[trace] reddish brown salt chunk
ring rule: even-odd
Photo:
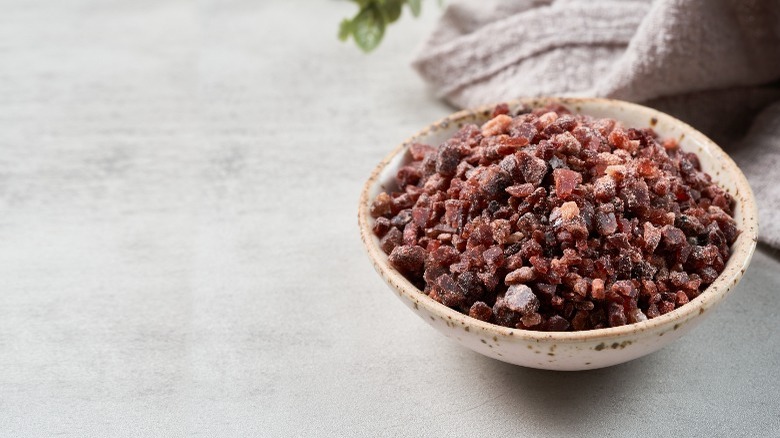
[[[490,322],[493,313],[492,308],[485,303],[481,301],[476,301],[471,307],[469,311],[469,316],[476,319],[486,322]]]
[[[670,301],[660,301],[657,306],[660,314],[662,315],[674,310],[675,306],[674,302]]]
[[[504,264],[504,253],[502,249],[498,246],[493,246],[483,252],[483,258],[488,265],[489,266],[498,268]]]
[[[620,130],[613,130],[607,137],[610,144],[611,145],[617,148],[624,149],[628,149],[628,145],[630,140],[624,131]]]
[[[580,278],[575,281],[572,290],[581,297],[584,298],[587,296],[588,290],[588,282],[584,278]]]
[[[507,306],[503,297],[499,295],[496,299],[492,309],[494,321],[500,325],[511,327],[516,327],[522,318],[522,314],[513,311]]]
[[[701,246],[696,245],[692,249],[691,254],[687,261],[688,266],[697,270],[713,265],[718,259],[720,257],[720,253],[717,247],[713,245]]]
[[[466,297],[462,290],[458,287],[451,274],[443,274],[438,276],[434,283],[433,287],[442,304],[451,307],[462,306],[466,301]]]
[[[482,280],[472,272],[468,271],[463,273],[458,276],[457,281],[458,286],[462,294],[466,296],[467,300],[475,300],[481,297],[484,293],[484,289],[482,286]]]
[[[386,254],[390,254],[396,246],[402,245],[403,239],[403,233],[397,228],[391,228],[387,233],[380,241],[380,247]]]
[[[509,285],[527,283],[534,280],[535,276],[533,268],[525,266],[517,269],[507,274],[505,278],[505,283]]]
[[[612,234],[617,231],[617,221],[614,213],[610,211],[605,213],[601,208],[596,213],[596,219],[597,229],[599,233],[603,236],[607,236]]]
[[[512,182],[511,176],[497,165],[492,165],[485,170],[479,177],[479,186],[486,198],[493,199],[499,196]]]
[[[575,155],[579,154],[581,150],[581,146],[579,141],[569,132],[563,132],[552,137],[551,142],[556,149],[563,153]],[[567,119],[572,121],[576,124],[572,119]]]
[[[519,163],[514,155],[509,155],[504,157],[503,157],[499,163],[500,167],[509,174],[513,181],[519,180],[522,176],[520,172]]]
[[[656,166],[650,159],[646,158],[640,158],[637,162],[636,166],[638,175],[639,175],[645,178],[653,178],[657,177],[659,172]]]
[[[575,129],[578,125],[577,119],[573,115],[567,114],[558,115],[560,116],[552,124],[560,128],[564,131],[571,131]]]
[[[385,216],[391,214],[392,210],[392,200],[389,194],[384,192],[380,192],[374,200],[370,208],[370,213],[372,217],[377,218],[381,216]]]
[[[528,196],[525,200],[529,205],[534,206],[539,205],[544,206],[546,202],[546,198],[548,195],[548,191],[543,187],[537,187],[531,195]]]
[[[443,176],[451,176],[455,173],[461,157],[460,150],[457,144],[446,143],[439,149],[436,160],[436,171]]]
[[[709,206],[707,210],[707,216],[710,221],[715,221],[729,243],[733,243],[737,236],[738,232],[734,219],[729,216],[723,209],[717,206]]]
[[[411,221],[413,217],[411,209],[406,209],[398,212],[390,220],[391,225],[399,229],[404,229],[405,226]]]
[[[631,280],[620,280],[613,283],[611,290],[616,293],[625,297],[633,298],[637,295],[637,291],[633,284]]]
[[[378,217],[375,221],[372,227],[372,231],[380,238],[384,236],[391,228],[391,224],[390,220],[384,217]]]
[[[640,209],[644,209],[648,207],[650,203],[649,190],[646,183],[642,180],[631,179],[620,192],[620,197],[623,202],[626,209],[635,212],[641,212]]]
[[[551,111],[541,114],[537,120],[537,129],[543,129],[552,124],[556,120],[557,120],[559,116],[555,111]]]
[[[412,143],[409,147],[410,154],[415,161],[420,161],[424,159],[428,153],[436,153],[436,149],[432,146],[424,144],[418,143]]]
[[[682,247],[687,244],[687,240],[685,235],[683,231],[677,228],[672,226],[667,225],[662,228],[661,232],[662,236],[662,240],[665,246],[673,250],[678,249]]]
[[[563,204],[552,212],[550,216],[550,220],[555,228],[559,231],[558,238],[564,240],[561,233],[565,233],[572,238],[580,239],[585,237],[588,233],[584,219],[581,217],[579,208],[575,202],[570,201]],[[545,235],[545,239],[552,244],[554,240],[551,235]]]
[[[553,172],[553,176],[555,183],[555,191],[559,198],[564,199],[568,199],[571,194],[578,184],[582,182],[582,176],[580,173],[567,169],[555,169]]]
[[[413,246],[415,245],[420,234],[420,229],[414,222],[409,222],[404,226],[403,235],[403,241],[405,245],[409,246]]]
[[[512,118],[505,114],[500,114],[485,123],[482,127],[482,136],[487,137],[503,134],[507,132],[509,128],[512,123]]]
[[[522,267],[523,261],[522,255],[519,252],[507,257],[505,263],[505,268],[509,271],[517,270]],[[515,248],[520,244],[513,244],[511,248]]]
[[[608,310],[608,319],[610,327],[615,327],[625,325],[627,322],[627,318],[625,314],[625,310],[623,306],[619,304],[615,303],[610,303]]]
[[[504,103],[499,103],[494,109],[491,117],[495,118],[496,116],[509,114],[510,110],[508,104]]]
[[[493,241],[492,230],[489,224],[483,223],[478,223],[471,227],[467,227],[468,237],[467,247],[471,249],[480,246],[485,247],[492,244]]]
[[[660,316],[660,312],[656,304],[657,303],[653,303],[649,304],[648,309],[646,313],[646,316],[650,319]]]
[[[539,308],[540,304],[538,299],[528,286],[521,284],[510,286],[505,294],[504,299],[505,306],[511,310],[525,315],[536,312]]]
[[[524,184],[516,185],[508,187],[504,190],[513,197],[524,198],[532,194],[535,189],[533,185],[529,183]]]
[[[708,266],[697,271],[701,278],[703,284],[710,284],[716,280],[718,276],[718,272],[712,267]]]
[[[579,310],[576,314],[572,320],[572,326],[574,330],[584,330],[588,329],[589,323],[589,312],[584,310]]]
[[[609,201],[616,196],[616,184],[615,179],[611,176],[608,175],[598,178],[594,184],[594,196],[600,201],[604,202]]]
[[[494,291],[498,285],[500,281],[500,277],[493,272],[478,272],[477,276],[488,291]]]
[[[423,186],[424,193],[433,194],[445,190],[447,185],[447,178],[439,174],[434,174],[428,177]]]
[[[468,147],[472,147],[476,145],[479,141],[481,132],[480,128],[474,124],[467,124],[462,127],[452,136],[451,140],[461,143]]]
[[[538,187],[541,183],[547,171],[547,163],[542,159],[529,155],[522,151],[516,154],[516,157],[519,163],[521,172],[526,183],[531,183],[534,187]]]
[[[612,119],[597,119],[592,122],[592,127],[597,131],[603,136],[606,136],[614,130],[618,126],[618,122]]]
[[[511,225],[509,221],[505,219],[497,219],[490,223],[493,238],[498,244],[503,245],[509,243],[511,232]]]
[[[516,138],[522,138],[529,142],[535,137],[538,131],[534,125],[530,123],[524,122],[519,122],[519,123],[515,120],[509,130],[510,135]]]
[[[664,178],[659,178],[652,186],[652,190],[658,195],[663,196],[669,193],[670,187],[670,183],[668,179]]]
[[[453,199],[445,201],[444,206],[445,206],[444,223],[453,228],[458,229],[463,226],[467,218],[468,210],[470,206],[469,201],[456,200]]]
[[[487,137],[483,138],[479,147],[471,151],[471,158],[475,160],[478,156],[481,162],[494,162],[517,151],[518,149],[526,144],[519,139],[513,138],[506,135],[499,135],[501,136]]]
[[[446,267],[456,262],[460,256],[460,252],[456,249],[450,246],[445,245],[431,251],[429,251],[426,260],[426,268],[431,267]]]
[[[622,181],[626,176],[628,171],[625,165],[611,165],[606,167],[605,174],[611,177],[618,182]]]
[[[548,259],[535,255],[533,256],[529,257],[529,262],[533,265],[535,272],[537,272],[545,275],[549,272],[550,266],[550,262]]]
[[[591,295],[593,299],[598,300],[603,300],[605,297],[605,285],[602,279],[597,278],[593,280],[591,287]]]
[[[522,327],[517,328],[532,328],[538,326],[542,321],[542,316],[538,313],[533,313],[525,315],[521,318]]]
[[[423,207],[416,207],[411,210],[411,220],[413,220],[415,224],[418,228],[424,228],[427,226],[431,216],[431,209]]]
[[[553,315],[547,320],[545,329],[548,331],[566,331],[569,327],[569,323],[566,319],[559,315]]]
[[[631,140],[625,132],[621,130],[613,130],[608,137],[609,143],[619,149],[625,150],[633,154],[636,153],[640,146],[640,142],[637,140]]]
[[[561,218],[565,221],[571,221],[576,218],[579,217],[580,211],[576,203],[571,201],[569,202],[565,202],[560,208]]]
[[[413,206],[415,202],[414,198],[412,198],[410,194],[406,193],[402,193],[397,196],[393,196],[391,200],[391,206],[392,214],[396,214]]]
[[[656,248],[660,242],[662,235],[661,230],[655,227],[649,222],[645,222],[643,226],[643,231],[644,247],[646,251],[650,253],[654,252]]]
[[[423,270],[426,254],[424,249],[418,246],[402,245],[394,248],[388,258],[391,265],[399,271],[405,274],[421,274]]]
[[[686,291],[695,292],[698,296],[699,288],[701,285],[701,278],[696,274],[691,274],[690,279],[683,287],[684,287]]]
[[[534,283],[535,288],[537,297],[544,303],[551,303],[555,296],[557,289],[557,285],[539,282]]]
[[[414,185],[418,183],[422,175],[421,171],[417,167],[409,166],[403,166],[398,170],[396,179],[400,187],[404,188],[408,185]]]
[[[423,190],[422,188],[415,185],[408,185],[405,187],[405,191],[414,202],[416,202],[419,198],[422,193],[423,195]]]

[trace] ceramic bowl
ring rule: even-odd
[[[703,169],[736,200],[735,219],[741,233],[732,247],[732,255],[717,280],[695,299],[674,311],[646,321],[617,327],[574,332],[542,332],[509,328],[480,321],[438,303],[420,291],[389,265],[387,257],[379,247],[379,241],[371,230],[373,220],[369,214],[369,205],[378,193],[394,186],[394,176],[401,165],[410,160],[407,150],[409,144],[416,142],[438,145],[466,123],[482,123],[489,118],[494,105],[458,112],[424,128],[395,148],[376,168],[364,186],[359,205],[359,225],[362,239],[370,259],[378,273],[403,302],[423,320],[446,336],[479,353],[495,359],[527,367],[554,370],[583,370],[605,367],[629,361],[656,351],[685,335],[715,308],[735,286],[744,274],[756,246],[758,228],[756,203],[746,178],[729,156],[711,140],[690,126],[668,115],[647,107],[621,101],[590,98],[536,98],[507,102],[513,111],[521,105],[536,108],[552,103],[560,103],[571,111],[601,118],[615,118],[628,127],[640,128],[651,127],[663,138],[678,138],[681,149],[698,154]]]

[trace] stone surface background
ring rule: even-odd
[[[381,282],[364,255],[356,226],[356,205],[363,181],[392,146],[420,127],[450,112],[407,66],[414,48],[430,30],[439,10],[427,1],[420,21],[406,17],[390,29],[382,46],[369,57],[335,40],[337,22],[355,11],[351,3],[328,1],[187,1],[3,0],[0,18],[0,436],[639,436],[770,436],[780,429],[780,318],[780,256],[760,248],[743,282],[712,316],[686,338],[651,356],[614,368],[582,373],[554,373],[520,368],[482,357],[440,336],[405,308]]]

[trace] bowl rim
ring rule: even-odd
[[[739,281],[744,274],[756,248],[758,231],[757,208],[753,193],[744,175],[733,160],[713,141],[690,125],[660,111],[637,104],[618,100],[601,98],[547,97],[512,99],[504,102],[511,108],[526,105],[535,108],[548,104],[559,103],[576,109],[579,114],[581,104],[614,105],[628,111],[641,113],[648,118],[676,125],[683,131],[686,137],[692,137],[722,165],[724,171],[732,175],[741,195],[737,200],[741,209],[743,226],[740,235],[732,247],[732,253],[723,272],[697,297],[685,305],[652,319],[622,326],[579,331],[549,332],[512,328],[481,321],[444,305],[430,298],[389,265],[386,255],[378,246],[370,225],[372,219],[369,213],[370,201],[369,194],[379,181],[380,174],[396,156],[406,150],[407,146],[419,138],[439,129],[448,129],[452,124],[489,116],[497,104],[491,104],[455,112],[423,128],[399,144],[375,167],[361,192],[358,213],[358,222],[364,247],[376,270],[400,295],[404,294],[433,314],[454,322],[480,329],[493,335],[511,336],[515,339],[536,342],[552,340],[556,341],[581,342],[620,338],[642,332],[658,330],[676,323],[680,324],[698,316],[722,300]]]

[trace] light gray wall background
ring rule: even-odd
[[[556,373],[519,368],[482,357],[443,338],[412,314],[386,288],[363,255],[356,224],[356,205],[363,180],[392,146],[423,125],[448,113],[407,66],[411,52],[428,31],[439,12],[434,2],[425,2],[421,20],[406,18],[391,28],[383,45],[369,57],[336,40],[337,22],[355,11],[349,2],[243,0],[193,3],[184,1],[6,0],[0,1],[0,436],[643,436],[780,436],[780,318],[780,256],[761,248],[741,285],[715,313],[688,337],[649,357],[609,369],[578,373]]]

